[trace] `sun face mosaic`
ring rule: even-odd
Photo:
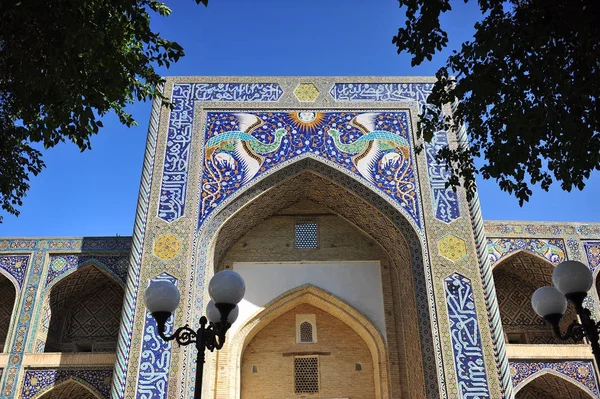
[[[321,158],[343,170],[359,176],[364,180],[400,205],[419,227],[421,225],[414,173],[408,117],[405,111],[362,112],[358,111],[334,112],[303,111],[299,112],[275,111],[254,112],[208,112],[206,116],[204,170],[202,178],[200,225],[217,206],[250,181],[297,157],[310,156]]]

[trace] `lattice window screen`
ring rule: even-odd
[[[303,343],[310,343],[314,342],[313,339],[313,326],[308,322],[303,322],[300,326],[300,342]]]
[[[297,357],[294,359],[295,375],[295,393],[319,393],[319,382],[318,359],[317,357]]]
[[[317,223],[310,221],[304,221],[302,222],[297,222],[295,228],[296,244],[296,248],[301,249],[318,249],[318,244]]]

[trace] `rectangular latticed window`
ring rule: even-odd
[[[301,222],[297,222],[295,228],[295,245],[297,249],[318,249],[318,242],[317,223],[313,221],[303,221]]]
[[[318,357],[297,357],[294,359],[295,375],[295,393],[318,393],[319,391]]]

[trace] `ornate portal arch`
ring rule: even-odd
[[[377,193],[364,186],[361,181],[313,158],[305,158],[296,161],[243,190],[220,212],[199,227],[194,244],[196,256],[192,263],[199,264],[198,273],[193,279],[195,285],[188,288],[195,293],[193,310],[188,314],[188,321],[193,323],[203,313],[203,305],[207,300],[204,285],[210,280],[220,258],[231,242],[236,240],[251,226],[270,214],[265,208],[269,206],[274,198],[283,199],[282,207],[296,200],[300,190],[302,195],[314,195],[313,200],[326,203],[332,210],[350,221],[380,242],[394,261],[394,268],[398,274],[397,280],[410,285],[411,289],[401,290],[406,311],[414,314],[401,316],[406,325],[404,334],[419,338],[417,345],[408,345],[406,357],[412,359],[422,369],[408,378],[422,381],[414,386],[425,384],[426,395],[438,395],[444,383],[444,374],[441,363],[441,355],[436,316],[430,309],[433,304],[433,290],[425,239],[399,211]],[[238,217],[236,225],[233,229],[223,229],[230,218],[247,210],[247,217]],[[184,356],[186,362],[192,362],[192,352],[187,350]],[[187,379],[193,378],[194,369],[190,368]],[[184,377],[182,387],[189,387]]]
[[[519,392],[535,381],[549,375],[560,381],[564,381],[566,386],[558,387],[566,390],[568,386],[572,386],[588,395],[590,399],[597,398],[597,394],[593,392],[590,388],[578,381],[564,374],[551,369],[545,368],[529,376],[525,379],[519,382],[519,384],[515,386],[515,397],[518,397]],[[573,396],[566,396],[564,391],[560,392],[555,387],[551,387],[552,390],[556,389],[556,395],[565,395],[561,397],[575,397]]]

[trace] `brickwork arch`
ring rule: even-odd
[[[533,374],[524,380],[515,387],[515,399],[593,399],[597,397],[590,389],[576,380],[552,370],[545,369]]]
[[[305,285],[287,292],[270,302],[264,309],[253,316],[242,326],[238,330],[229,344],[228,353],[230,367],[236,371],[235,379],[230,385],[230,398],[240,399],[241,364],[243,352],[248,344],[261,330],[278,317],[302,304],[308,304],[320,309],[335,317],[350,327],[363,339],[370,351],[374,368],[375,399],[390,399],[388,362],[386,345],[381,335],[375,326],[362,314],[344,301],[321,289],[312,285]]]

